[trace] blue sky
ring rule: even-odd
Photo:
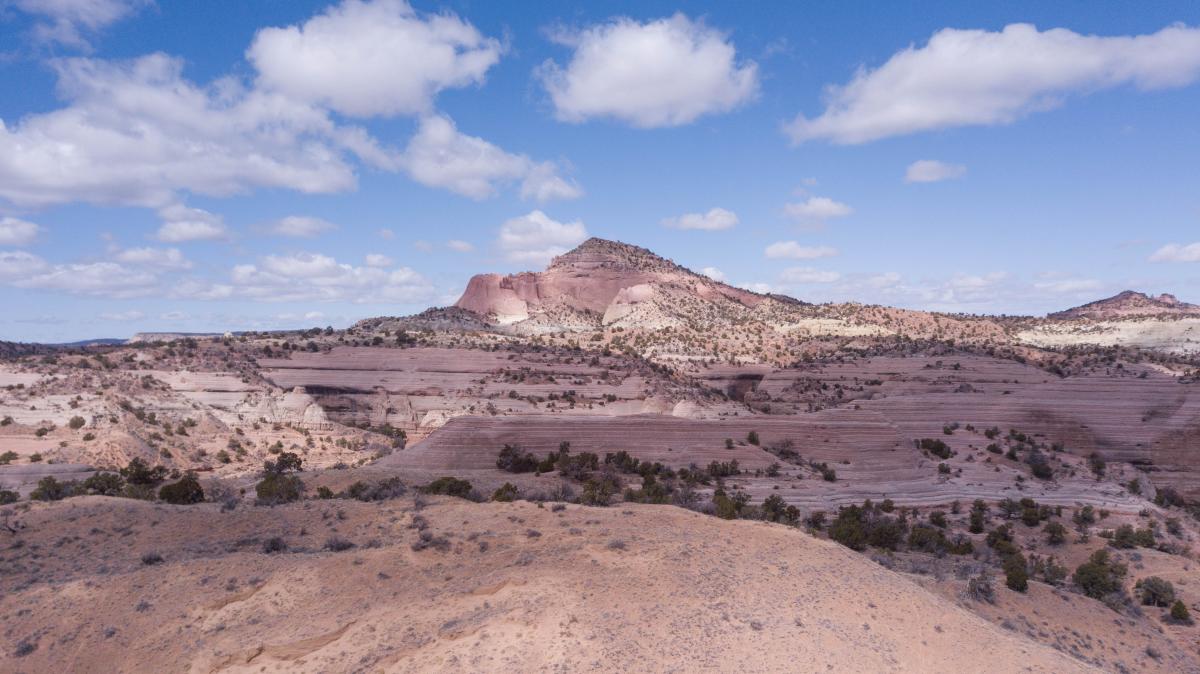
[[[549,2],[174,2],[129,0],[0,0],[0,340],[62,341],[154,330],[207,331],[345,325],[365,316],[402,314],[452,302],[474,272],[534,269],[588,235],[627,240],[736,285],[787,293],[809,301],[853,300],[935,310],[1040,314],[1132,288],[1200,302],[1200,6],[1189,2],[1130,3],[600,3],[575,9]]]

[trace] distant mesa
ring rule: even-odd
[[[1100,321],[1144,317],[1177,316],[1200,316],[1200,305],[1183,302],[1170,294],[1154,296],[1139,292],[1127,290],[1112,297],[1096,301],[1063,311],[1049,314],[1047,318],[1061,320],[1087,319]]]

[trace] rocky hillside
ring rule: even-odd
[[[1068,320],[1083,319],[1102,321],[1152,317],[1200,317],[1200,305],[1183,302],[1170,294],[1164,294],[1153,296],[1130,290],[1126,290],[1112,297],[1089,303],[1060,312],[1049,314],[1047,318],[1057,320]]]

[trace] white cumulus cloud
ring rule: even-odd
[[[41,41],[56,43],[85,50],[90,47],[86,34],[94,33],[124,18],[144,6],[150,4],[150,0],[13,0],[12,4],[22,11],[40,18],[34,27],[34,36]]]
[[[292,98],[324,105],[347,115],[366,116],[428,113],[438,91],[482,83],[487,71],[499,61],[503,48],[498,40],[483,36],[474,26],[450,13],[421,15],[403,0],[346,0],[298,26],[266,28],[258,32],[245,55],[258,71],[260,85],[266,89],[282,92]]]
[[[513,262],[546,265],[553,257],[563,254],[573,247],[583,242],[587,237],[586,228],[581,221],[566,223],[555,221],[540,210],[534,210],[528,214],[508,220],[501,226],[498,241],[498,246],[508,260]]]
[[[688,230],[722,230],[734,227],[739,221],[737,215],[731,211],[715,207],[704,213],[689,213],[679,216],[666,218],[661,222],[665,227]]]
[[[1040,31],[1031,24],[1010,24],[998,32],[947,28],[937,31],[923,47],[911,46],[895,54],[884,64],[876,69],[861,68],[849,83],[828,89],[826,110],[814,119],[801,115],[784,127],[795,143],[819,138],[849,145],[883,138],[943,128],[1010,123],[1030,113],[1057,107],[1072,94],[1085,94],[1128,84],[1146,90],[1185,86],[1200,77],[1200,29],[1175,24],[1152,34],[1129,36],[1082,35],[1063,28]]]
[[[403,155],[402,164],[414,180],[428,186],[443,188],[474,199],[483,199],[494,195],[502,184],[523,180],[522,197],[540,200],[577,197],[583,193],[577,186],[560,177],[552,164],[533,162],[528,156],[509,153],[482,138],[462,134],[448,117],[431,115],[422,120],[418,131],[410,141]]]
[[[701,269],[701,273],[705,276],[715,281],[724,283],[728,281],[728,276],[723,271],[716,267],[708,266]]]
[[[1163,246],[1154,252],[1149,259],[1153,262],[1200,262],[1200,242],[1196,242],[1189,244],[1183,244],[1171,243]]]
[[[162,248],[142,247],[117,251],[112,256],[115,261],[131,265],[153,267],[164,269],[179,270],[189,269],[194,265],[176,248]]]
[[[964,165],[948,163],[937,160],[918,160],[908,166],[905,173],[905,182],[912,183],[929,183],[960,178],[966,174],[966,169]]]
[[[303,238],[311,238],[335,228],[334,224],[319,218],[306,216],[297,216],[293,215],[282,218],[271,224],[270,231],[276,235]]]
[[[366,265],[370,267],[383,268],[389,267],[393,264],[393,260],[386,255],[373,253],[365,256]]]
[[[724,33],[678,13],[671,17],[643,23],[624,17],[573,32],[559,32],[555,40],[574,49],[570,62],[564,67],[548,59],[538,71],[554,105],[557,118],[576,123],[597,117],[613,118],[641,128],[676,126],[690,123],[702,115],[726,112],[754,98],[758,90],[757,65],[752,61],[739,60],[733,43]]]
[[[208,240],[220,240],[227,237],[228,232],[220,216],[201,209],[192,208],[175,204],[159,209],[159,215],[164,221],[156,233],[156,239],[169,243],[177,243]]]
[[[806,267],[794,267],[783,270],[780,275],[780,282],[787,284],[817,284],[832,283],[837,281],[842,277],[838,272],[826,270],[822,270]]]
[[[472,252],[474,250],[474,246],[469,242],[461,240],[451,240],[446,243],[448,248],[455,252],[464,253]]]
[[[36,238],[40,230],[38,224],[10,217],[1,217],[0,222],[0,245],[17,246],[23,246],[32,243]]]
[[[835,256],[839,253],[835,248],[827,246],[804,246],[795,241],[779,241],[766,246],[764,253],[766,257],[774,259],[815,259]]]
[[[826,197],[813,196],[804,201],[786,204],[784,208],[785,213],[796,220],[819,223],[829,219],[847,216],[853,213],[853,209],[848,205]]]

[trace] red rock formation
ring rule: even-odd
[[[1126,318],[1155,317],[1168,315],[1185,316],[1200,316],[1200,305],[1182,302],[1172,295],[1164,293],[1156,297],[1134,291],[1127,290],[1114,296],[1060,312],[1049,314],[1047,318],[1062,320],[1082,319],[1101,320],[1117,320]]]
[[[632,305],[665,295],[660,290],[682,290],[706,300],[725,298],[751,308],[762,301],[764,296],[725,285],[690,271],[643,248],[593,237],[573,250],[554,259],[543,273],[525,272],[513,275],[483,274],[473,277],[455,306],[489,318],[503,324],[518,322],[551,309],[564,308],[602,316],[620,316],[627,312],[610,312],[613,305]]]

